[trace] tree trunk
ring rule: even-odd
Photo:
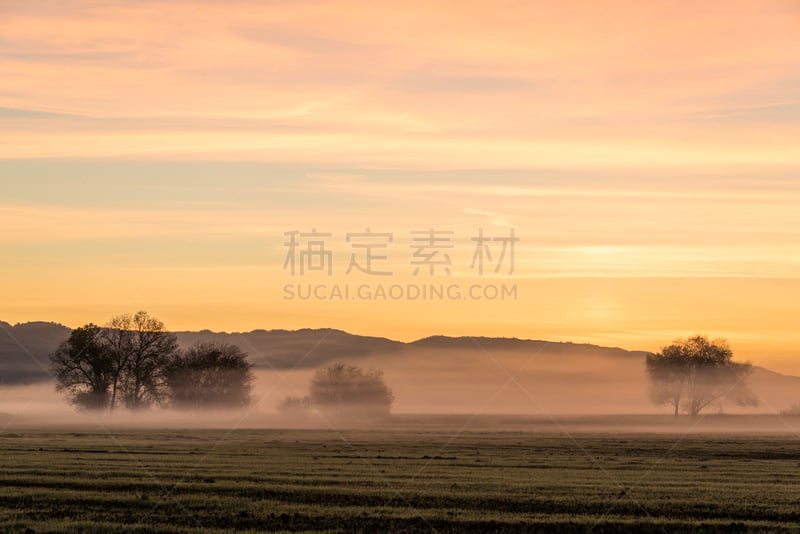
[[[700,411],[702,408],[699,401],[695,399],[692,399],[691,407],[690,410],[690,414],[692,418],[694,418],[698,416]]]
[[[110,407],[110,411],[113,411],[115,407],[117,392],[118,376],[115,376],[112,386],[112,393]]]
[[[138,369],[137,368],[133,392],[133,405],[134,409],[138,409],[140,402],[140,378]]]

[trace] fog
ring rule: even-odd
[[[371,355],[349,362],[364,368],[381,369],[395,397],[391,418],[383,425],[441,425],[454,427],[527,429],[549,425],[558,430],[560,425],[593,430],[621,428],[656,430],[675,430],[675,423],[668,406],[654,406],[649,401],[643,361],[631,356],[564,354],[551,351],[524,354],[514,350],[496,350],[490,353],[479,348],[472,350],[422,347]],[[305,415],[280,415],[275,407],[285,396],[306,396],[314,369],[275,371],[256,369],[251,406],[234,410],[179,411],[157,408],[135,413],[120,409],[113,412],[81,412],[67,402],[49,382],[22,386],[0,386],[0,427],[53,427],[74,426],[100,428],[137,427],[184,428],[276,428],[299,427],[339,428],[365,423],[356,417],[311,411]],[[762,402],[758,408],[725,407],[726,416],[719,416],[712,409],[698,428],[785,431],[796,431],[798,417],[776,417],[777,411],[793,404],[800,395],[795,379],[761,370],[752,376],[751,386]],[[683,415],[677,424],[696,424]]]
[[[571,356],[567,358],[548,352],[527,354],[514,351],[453,350],[437,348],[411,350],[385,357],[370,357],[361,364],[381,367],[397,398],[395,409],[399,412],[432,413],[529,414],[562,414],[653,413],[658,411],[648,404],[643,362],[630,358],[625,362],[613,357],[589,357]]]

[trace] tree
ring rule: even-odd
[[[297,415],[305,413],[312,407],[310,396],[299,397],[293,396],[286,396],[277,406],[278,412],[287,415]]]
[[[164,323],[142,310],[133,315],[125,314],[114,317],[108,322],[103,332],[104,343],[108,346],[112,362],[112,377],[110,409],[114,409],[120,399],[130,409],[141,409],[162,401],[164,397],[164,388],[162,371],[167,361],[178,352],[177,336],[165,330]]]
[[[779,414],[783,416],[800,416],[800,403],[796,403],[788,408],[783,409],[779,411]]]
[[[67,392],[72,402],[84,408],[98,409],[107,408],[113,410],[121,400],[129,409],[139,409],[164,400],[163,369],[166,362],[178,349],[176,336],[166,331],[162,322],[141,311],[133,315],[127,314],[114,317],[102,328],[92,324],[76,329],[70,336],[51,356],[51,365],[56,376],[56,390]]]
[[[206,343],[199,342],[182,353],[174,354],[165,365],[164,377],[169,397],[173,406],[180,408],[225,407],[239,407],[249,404],[252,385],[254,379],[250,364],[247,360],[247,355],[237,345]]]
[[[724,339],[709,341],[707,337],[698,335],[684,340],[677,340],[657,353],[648,355],[646,359],[646,368],[651,386],[650,395],[655,404],[670,404],[674,409],[674,416],[678,415],[680,408],[692,416],[697,415],[704,409],[710,406],[720,406],[726,400],[732,401],[742,406],[754,406],[759,403],[745,382],[753,367],[748,363],[732,362],[732,351]]]
[[[56,390],[66,393],[71,402],[83,409],[98,410],[106,408],[110,400],[109,396],[112,380],[112,363],[109,350],[102,340],[102,329],[94,324],[88,324],[73,331],[67,340],[63,342],[51,356],[51,368],[56,378]]]
[[[395,397],[383,381],[383,372],[378,370],[371,370],[365,371],[357,367],[341,363],[337,363],[327,367],[317,370],[311,382],[309,396],[311,404],[323,410],[342,410],[355,411],[372,415],[388,415]]]

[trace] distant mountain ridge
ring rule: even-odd
[[[180,346],[187,347],[199,341],[232,343],[238,345],[249,354],[251,360],[257,368],[285,370],[292,368],[314,368],[329,362],[345,358],[356,359],[372,354],[399,351],[407,344],[385,338],[357,335],[334,329],[306,329],[295,330],[266,330],[260,329],[242,333],[215,332],[208,330],[194,332],[186,331],[175,331]],[[25,384],[49,380],[49,357],[59,344],[69,337],[71,329],[58,323],[32,322],[13,325],[0,320],[0,384]]]
[[[0,384],[20,384],[40,382],[50,378],[47,370],[49,366],[49,356],[61,342],[69,336],[71,331],[68,327],[56,323],[42,322],[33,322],[18,324],[13,326],[0,320]]]
[[[643,356],[648,354],[644,351],[632,351],[616,347],[606,347],[585,343],[564,342],[502,337],[466,336],[455,337],[439,335],[434,335],[411,342],[406,345],[429,348],[504,350],[542,350],[546,348],[548,352],[555,353],[581,350],[584,354],[588,352],[596,352],[604,355],[633,356]]]
[[[315,329],[306,328],[295,330],[276,329],[272,330],[259,329],[247,332],[175,331],[180,346],[187,347],[199,341],[237,344],[249,355],[256,368],[283,370],[293,368],[314,368],[336,360],[347,359],[356,360],[371,355],[392,353],[412,349],[492,350],[497,351],[522,350],[540,351],[544,348],[550,353],[569,353],[579,350],[584,354],[590,353],[629,357],[644,356],[644,352],[565,342],[512,338],[431,336],[407,343],[382,337],[356,335],[341,330],[326,328]],[[49,355],[69,336],[71,329],[61,324],[49,322],[32,322],[13,325],[0,321],[0,383],[11,384],[33,383],[48,380]]]
[[[358,362],[365,361],[370,364],[394,366],[416,365],[421,361],[437,360],[442,369],[455,370],[465,363],[458,360],[458,354],[464,354],[464,360],[481,361],[491,369],[488,354],[535,362],[528,366],[530,371],[538,373],[545,386],[556,379],[551,373],[555,362],[574,362],[569,371],[587,382],[633,384],[640,388],[645,352],[588,344],[512,338],[431,336],[407,343],[380,337],[358,335],[335,329],[305,329],[296,330],[256,330],[241,333],[215,332],[209,330],[175,332],[181,347],[187,347],[199,341],[233,343],[249,354],[250,359],[256,368],[268,370],[311,369],[336,361]],[[0,385],[27,384],[50,380],[48,369],[50,355],[72,332],[67,326],[48,322],[33,322],[13,325],[0,321]],[[774,402],[788,402],[795,394],[800,399],[800,377],[785,375],[757,366],[749,382],[764,395],[776,394]],[[601,366],[586,372],[587,362],[602,362]]]
[[[292,368],[314,368],[329,362],[346,358],[359,358],[378,353],[394,352],[402,349],[406,344],[385,338],[357,335],[334,329],[266,330],[261,329],[243,333],[214,332],[206,330],[199,332],[176,332],[180,346],[189,346],[199,341],[221,342],[235,344],[249,354],[251,362],[257,367],[282,370]]]

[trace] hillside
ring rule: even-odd
[[[187,347],[199,341],[232,343],[238,345],[249,354],[251,360],[257,368],[281,370],[293,368],[302,369],[315,368],[326,363],[343,359],[357,360],[376,355],[390,356],[401,353],[406,357],[417,352],[442,351],[516,351],[522,354],[539,353],[548,356],[590,356],[643,357],[643,352],[581,344],[512,338],[462,337],[433,336],[406,343],[379,337],[361,336],[334,329],[266,330],[260,329],[242,333],[213,332],[209,330],[176,332],[180,346]],[[5,384],[29,383],[48,379],[47,369],[50,354],[69,336],[70,329],[60,324],[44,322],[35,322],[12,325],[0,321],[0,376]]]
[[[47,371],[49,363],[49,356],[61,342],[69,336],[70,329],[60,324],[44,322],[35,322],[20,324],[13,326],[0,320],[0,384],[21,384],[38,382],[49,379]]]
[[[210,332],[176,332],[180,345],[185,347],[199,341],[223,342],[237,344],[248,353],[257,371],[264,373],[278,372],[285,376],[295,376],[292,389],[263,391],[264,396],[277,399],[303,391],[313,369],[336,360],[383,370],[397,398],[397,410],[406,412],[479,413],[650,413],[661,410],[648,402],[648,383],[644,378],[644,352],[586,344],[507,338],[433,336],[408,343],[377,337],[361,336],[334,329],[302,329],[298,330],[258,330],[242,333]],[[12,326],[0,322],[0,374],[4,385],[25,384],[50,380],[46,370],[49,355],[69,334],[69,329],[59,324],[38,322]],[[747,410],[732,406],[725,410],[774,413],[800,401],[800,377],[783,375],[756,365],[748,383],[761,400],[759,408]]]

